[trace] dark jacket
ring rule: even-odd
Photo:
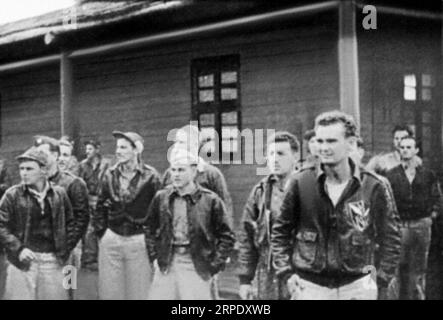
[[[98,198],[96,211],[92,214],[92,222],[97,236],[101,238],[108,227],[117,234],[124,236],[129,236],[143,233],[143,226],[146,222],[146,218],[149,206],[155,194],[159,190],[160,184],[160,179],[159,175],[155,169],[145,164],[138,164],[135,175],[132,179],[129,185],[129,191],[130,195],[127,197],[120,196],[120,169],[118,163],[107,170],[103,178],[101,191]]]
[[[29,269],[29,264],[20,262],[18,258],[21,251],[24,248],[30,233],[31,219],[30,213],[33,207],[38,205],[37,201],[33,198],[25,185],[16,185],[7,190],[0,202],[0,243],[5,248],[10,262],[20,269],[25,270]],[[75,233],[75,225],[73,217],[73,212],[67,195],[63,188],[56,186],[50,186],[47,195],[47,199],[50,205],[52,216],[53,230],[55,249],[55,254],[61,264],[65,263],[76,244]]]
[[[271,212],[271,205],[274,180],[272,174],[261,180],[252,190],[244,208],[240,231],[238,259],[238,273],[241,284],[249,284],[255,278],[254,284],[257,288],[257,298],[262,299],[278,299],[279,295],[278,280],[275,276],[272,264],[272,257],[270,249],[270,234],[274,216]]]
[[[429,217],[433,211],[440,213],[442,208],[442,196],[438,180],[432,171],[426,169],[421,166],[417,166],[415,178],[410,184],[402,165],[398,165],[387,172],[387,177],[392,187],[395,199],[401,220],[412,220]]]
[[[72,207],[75,224],[73,236],[77,244],[86,232],[90,217],[89,210],[88,195],[86,185],[82,179],[67,171],[59,171],[49,179],[51,183],[61,187],[66,191]]]
[[[376,267],[379,288],[386,287],[394,275],[400,256],[400,236],[399,219],[392,197],[387,189],[377,176],[372,173],[356,168],[350,159],[353,175],[349,184],[344,191],[335,208],[325,190],[325,175],[320,166],[304,170],[296,174],[292,178],[282,205],[280,215],[274,224],[271,235],[271,245],[274,256],[274,266],[280,275],[296,272],[303,278],[324,286],[338,287],[356,280],[369,272],[368,265]],[[374,265],[376,247],[378,247],[378,264]]]
[[[80,164],[79,169],[79,175],[86,183],[89,195],[93,195],[98,196],[100,192],[101,182],[107,169],[110,167],[110,162],[105,159],[100,155],[98,155],[99,161],[98,165],[94,168],[90,160],[85,158]]]
[[[228,217],[231,223],[233,222],[233,213],[232,200],[229,192],[227,186],[225,179],[221,171],[216,167],[208,163],[201,159],[201,161],[197,167],[197,175],[195,181],[197,183],[201,186],[215,193],[223,200],[227,210]],[[171,178],[170,169],[167,169],[163,176],[162,180],[162,184],[163,188],[171,184]]]
[[[227,218],[225,206],[219,197],[214,193],[197,185],[196,191],[191,195],[185,197],[187,204],[187,216],[189,225],[190,251],[195,268],[200,277],[206,280],[224,268],[227,259],[234,245],[235,239]],[[174,198],[179,195],[171,185],[157,193],[150,206],[147,221],[145,234],[149,257],[152,263],[157,259],[160,270],[164,273],[168,272],[173,256],[173,213],[172,209]]]

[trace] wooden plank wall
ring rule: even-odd
[[[60,98],[59,87],[59,67],[56,65],[27,70],[17,73],[0,76],[1,114],[2,123],[0,152],[2,157],[7,159],[15,181],[18,181],[17,167],[14,158],[28,148],[32,143],[32,136],[38,134],[43,134],[58,137],[60,134],[60,118],[59,113]]]
[[[364,124],[362,132],[368,154],[375,154],[390,151],[392,144],[392,130],[396,123],[414,124],[415,107],[424,108],[426,128],[424,132],[423,147],[423,155],[425,162],[438,170],[441,166],[441,103],[441,93],[438,86],[441,64],[441,29],[438,24],[429,21],[425,19],[414,19],[389,15],[378,14],[378,28],[374,30],[363,30],[361,22],[361,16],[357,18],[358,36],[358,45],[360,69],[360,97],[362,120]],[[437,80],[437,85],[433,90],[432,101],[421,106],[416,103],[407,102],[403,98],[403,76],[409,73],[414,73],[419,75],[423,73],[431,74]]]
[[[289,130],[300,137],[305,130],[311,127],[315,115],[324,110],[338,108],[337,37],[337,20],[335,15],[326,14],[313,17],[298,18],[289,24],[185,42],[141,49],[123,53],[74,61],[74,106],[79,118],[81,141],[94,136],[102,140],[104,154],[112,154],[114,150],[114,141],[111,135],[112,130],[138,131],[145,139],[145,160],[162,172],[167,168],[166,153],[171,143],[167,141],[168,132],[189,122],[191,111],[190,67],[192,59],[227,54],[239,54],[241,63],[240,78],[241,84],[242,128],[259,129]],[[2,155],[11,160],[32,142],[32,135],[45,134],[58,137],[60,133],[60,120],[59,65],[36,68],[0,77],[0,88],[2,109],[3,139],[1,147]],[[236,222],[239,221],[244,203],[251,187],[262,178],[256,175],[256,165],[220,165],[221,170],[225,173],[234,202]]]
[[[335,18],[321,16],[294,22],[291,26],[231,35],[210,39],[203,39],[76,62],[74,69],[76,100],[76,107],[79,112],[82,138],[97,136],[104,142],[104,153],[113,153],[114,143],[111,133],[113,129],[138,131],[145,139],[145,160],[162,172],[167,168],[166,153],[172,142],[167,142],[167,134],[172,129],[180,127],[189,122],[191,113],[191,94],[190,67],[192,59],[227,54],[240,54],[241,80],[242,128],[286,130],[299,134],[312,126],[313,119],[318,112],[338,107],[338,85]],[[256,175],[256,165],[221,165],[233,197],[236,221],[239,221],[244,203],[251,188],[261,177]]]

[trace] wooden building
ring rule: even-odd
[[[222,138],[217,146],[222,153],[255,152],[234,138],[229,141],[231,129],[261,129],[289,130],[301,137],[303,132],[312,127],[315,116],[324,110],[341,109],[352,114],[359,120],[367,151],[372,154],[391,150],[391,129],[398,122],[413,124],[422,144],[422,157],[438,172],[442,169],[442,156],[441,15],[438,7],[410,5],[395,1],[222,1],[182,0],[178,1],[125,1],[82,1],[72,8],[35,18],[0,26],[0,59],[1,155],[10,160],[29,146],[35,133],[56,136],[67,134],[79,142],[95,136],[102,141],[105,153],[113,153],[114,143],[111,133],[115,129],[139,132],[145,139],[144,159],[160,171],[167,169],[166,153],[171,144],[167,137],[169,132],[195,119],[206,132],[217,131]],[[233,196],[236,226],[241,216],[242,208],[251,188],[261,177],[257,175],[258,163],[248,164],[220,164]],[[376,8],[376,29],[365,28],[364,21],[372,11],[368,4]],[[374,28],[374,20],[368,22]]]

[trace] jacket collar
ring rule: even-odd
[[[48,180],[52,182],[57,183],[57,181],[59,181],[61,177],[61,172],[59,168],[57,166],[57,172],[56,170],[55,174],[50,177],[49,178]]]
[[[361,184],[362,179],[361,178],[361,169],[355,164],[353,160],[349,157],[348,160],[351,168],[352,176],[355,179]],[[318,163],[315,167],[317,180],[323,182],[326,176],[326,174],[323,169],[323,165]]]
[[[138,161],[136,166],[135,169],[137,173],[143,174],[144,172],[144,166],[142,162],[140,161]],[[117,163],[111,167],[110,170],[112,172],[116,172],[121,175],[121,164],[119,163]]]
[[[168,197],[171,201],[172,198],[183,196],[181,197],[189,197],[190,201],[191,199],[192,204],[195,204],[197,202],[201,195],[202,191],[202,187],[197,183],[195,183],[196,187],[192,193],[189,193],[184,195],[180,195],[177,189],[171,185],[168,188]]]
[[[20,185],[20,189],[23,194],[25,193],[29,193],[31,196],[31,191],[28,186],[22,183]],[[47,190],[46,194],[50,194],[50,193],[54,192],[53,187],[54,185],[48,179],[47,184]]]

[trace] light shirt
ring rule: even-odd
[[[407,179],[411,185],[415,177],[416,173],[416,167],[414,166],[407,167],[407,166],[403,164],[403,168],[405,172]]]
[[[129,189],[130,184],[131,180],[135,177],[136,173],[136,170],[129,172],[121,170],[120,171],[119,181],[120,183],[120,195],[123,196],[128,196],[130,192]]]
[[[335,207],[343,193],[349,182],[349,180],[341,184],[333,184],[329,182],[326,179],[325,184],[328,195],[332,202],[334,206]]]
[[[185,199],[181,196],[177,196],[173,202],[173,232],[174,238],[173,243],[176,245],[190,245],[189,234],[188,222],[187,215],[187,203]]]

